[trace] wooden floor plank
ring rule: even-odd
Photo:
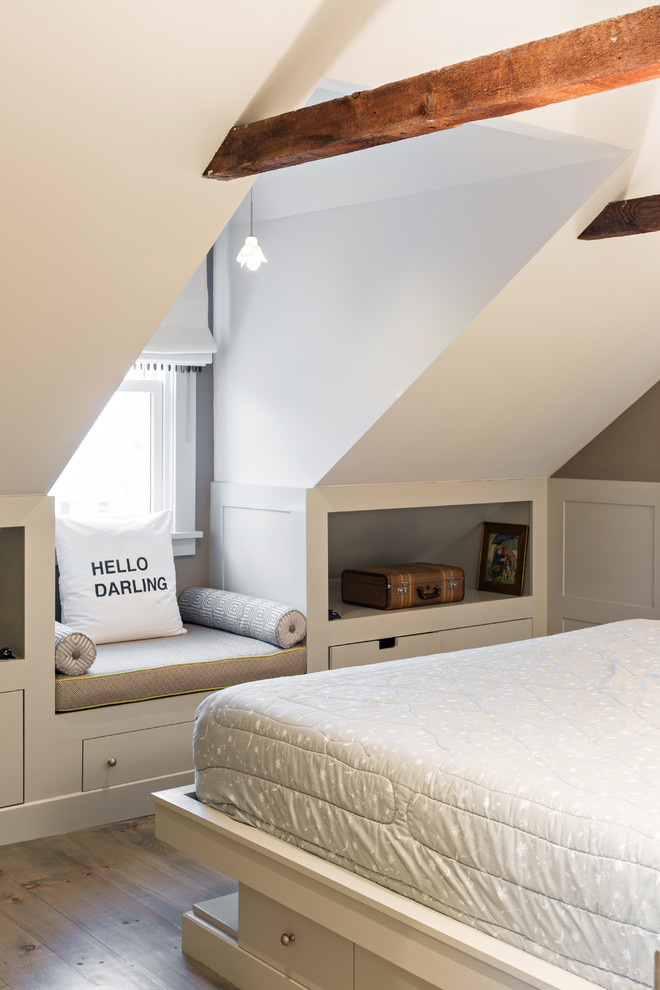
[[[90,990],[91,983],[73,967],[69,965],[44,945],[29,932],[9,919],[4,917],[0,926],[0,977],[14,990]]]
[[[153,815],[148,817],[7,846],[0,846],[0,990],[79,990],[93,986],[100,990],[233,990],[228,983],[182,955],[180,944],[181,914],[194,903],[236,889],[235,881],[188,858],[156,838]]]
[[[170,847],[162,847],[155,838],[153,819],[145,818],[34,840],[28,843],[20,842],[0,847],[0,870],[22,883],[79,871],[82,863],[90,868],[107,866],[141,857],[146,848],[163,856],[168,856]]]
[[[105,867],[139,858],[143,854],[141,845],[136,842],[126,842],[123,837],[130,832],[136,835],[144,829],[149,835],[149,841],[153,843],[153,828],[149,820],[136,820],[136,821],[97,827],[53,837],[50,841],[54,854],[64,862],[72,862],[76,864],[76,870],[80,870],[80,864],[84,864],[91,869]],[[52,870],[48,875],[61,875],[67,870]]]
[[[80,870],[80,859],[74,856],[67,855],[58,841],[60,837],[40,839],[0,846],[0,872],[21,883],[54,875],[59,875]]]
[[[154,853],[162,857],[168,855],[168,849],[163,848],[155,837],[153,822],[148,818],[103,826],[74,833],[62,838],[67,843],[66,848],[69,853],[92,868],[115,865],[117,863],[125,863],[142,857],[147,853]]]
[[[181,925],[181,904],[186,905],[188,910],[196,902],[234,892],[237,888],[235,881],[208,870],[207,875],[191,877],[183,864],[166,861],[156,864],[147,860],[138,860],[125,864],[119,864],[98,872],[106,882],[112,885],[179,929]]]
[[[157,990],[158,985],[115,953],[100,945],[98,941],[35,895],[14,881],[6,878],[0,878],[0,932],[4,930],[6,918],[30,933],[29,941],[42,943],[55,955],[59,957],[99,990]]]
[[[172,847],[156,838],[153,819],[140,820],[141,828],[125,827],[126,823],[117,830],[116,839],[120,842],[126,844],[135,857],[129,861],[138,868],[149,865],[154,871],[152,878],[154,885],[159,883],[156,871],[164,875],[160,883],[166,886],[174,877],[185,883],[193,893],[193,901],[231,892],[237,889],[235,881],[215,870],[185,856]],[[126,860],[112,868],[122,869],[126,868]],[[182,898],[185,892],[181,890]]]
[[[181,952],[180,935],[178,928],[164,920],[132,898],[112,886],[96,872],[89,871],[60,878],[40,881],[26,885],[29,890],[46,904],[58,911],[105,947],[120,956],[155,982],[165,981],[159,985],[170,987],[186,986],[187,990],[209,988],[208,980],[193,969]]]

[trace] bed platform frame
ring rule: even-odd
[[[237,822],[198,801],[190,786],[155,793],[156,835],[185,854],[236,879],[239,893],[196,905],[183,918],[183,951],[242,990],[436,990],[594,990],[595,985],[547,962],[467,926],[259,830]],[[656,952],[654,990],[660,990],[660,957]]]

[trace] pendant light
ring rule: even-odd
[[[253,197],[251,188],[250,193],[250,233],[246,238],[245,242],[237,256],[236,260],[242,267],[246,266],[250,271],[256,271],[263,262],[268,262],[260,246],[256,237],[253,233]]]

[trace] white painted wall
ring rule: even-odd
[[[476,125],[259,178],[254,188],[255,231],[269,261],[256,274],[241,270],[234,260],[248,229],[244,223],[233,223],[216,246],[215,281],[217,359],[215,369],[215,476],[217,480],[299,487],[314,487],[378,420],[624,159],[625,151],[523,128],[507,129]],[[433,473],[438,451],[431,441],[440,430],[460,430],[463,407],[471,402],[469,374],[463,376],[463,400],[448,406],[438,394],[398,426],[425,445],[427,463],[415,466],[402,480],[414,481]],[[377,452],[382,471],[395,454],[384,441]]]

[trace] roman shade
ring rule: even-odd
[[[217,347],[210,330],[206,326],[176,325],[163,323],[158,328],[139,357],[138,362],[144,364],[166,364],[176,366],[178,370],[196,370],[211,363]]]

